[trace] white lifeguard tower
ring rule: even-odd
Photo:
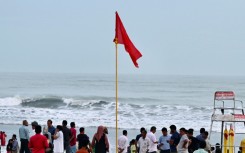
[[[221,129],[220,133],[221,133],[220,137],[220,141],[216,139],[217,143],[220,143],[221,147],[223,153],[234,153],[238,151],[239,147],[240,144],[235,143],[235,139],[237,135],[238,134],[243,134],[245,133],[235,133],[236,129],[236,127],[244,127],[245,123],[245,118],[243,106],[243,102],[239,100],[235,100],[235,95],[233,91],[216,91],[214,95],[214,105],[213,112],[211,118],[210,132],[209,139],[210,139],[212,133],[212,129],[214,125],[214,122],[220,123]],[[226,128],[228,125],[232,128],[229,132]]]

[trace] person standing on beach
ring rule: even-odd
[[[186,133],[187,132],[185,128],[181,128],[180,131],[181,138],[177,146],[177,149],[178,153],[188,153],[188,148],[189,140]]]
[[[87,146],[89,143],[90,142],[86,139],[82,139],[81,142],[82,146],[81,147],[76,153],[89,153],[88,149],[87,151]]]
[[[108,135],[108,128],[106,127],[104,127],[104,133],[107,137],[108,139],[109,147],[111,145]],[[108,152],[111,153],[112,153],[111,148],[112,147],[110,147]]]
[[[2,131],[1,138],[1,146],[5,146],[6,144],[6,138],[7,136],[4,131]]]
[[[195,137],[193,137],[193,132],[194,130],[193,129],[189,129],[187,132],[187,135],[190,141],[188,148],[188,152],[191,153],[192,153],[196,150],[198,149],[199,143],[198,139]]]
[[[41,135],[41,127],[42,126],[38,125],[36,126],[35,127],[35,132],[36,134],[30,138],[30,140],[29,145],[28,145],[32,153],[45,153],[45,151],[49,146],[48,141],[47,143],[47,138],[45,136]]]
[[[29,133],[29,129],[27,128],[28,124],[27,120],[23,120],[23,124],[19,129],[20,143],[21,141],[20,153],[25,153],[23,152],[28,153],[30,153],[30,151],[28,147],[29,139],[30,141]]]
[[[206,146],[206,142],[204,141],[200,141],[199,145],[199,149],[194,151],[193,153],[209,153],[205,150],[204,149]]]
[[[211,146],[208,139],[208,134],[209,134],[206,130],[203,134],[203,138],[206,143],[206,145],[205,150],[210,153],[211,153]]]
[[[70,153],[70,143],[71,133],[70,129],[67,128],[67,122],[68,121],[64,120],[62,122],[62,128],[64,139],[64,151],[65,149],[66,153]]]
[[[202,141],[206,141],[203,139],[204,131],[205,133],[205,128],[200,128],[200,134],[195,137],[197,138],[199,142]]]
[[[13,134],[12,138],[13,142],[12,149],[12,153],[17,153],[19,151],[19,147],[17,139],[16,134]]]
[[[127,153],[128,144],[127,131],[125,130],[123,130],[123,135],[118,138],[118,149],[119,153]]]
[[[160,153],[170,153],[170,146],[169,141],[170,143],[171,136],[168,135],[167,128],[163,127],[165,128],[162,128],[162,134],[163,134],[159,139],[158,144],[159,150],[160,148]]]
[[[103,126],[99,126],[97,130],[97,133],[94,134],[92,141],[92,147],[96,148],[95,149],[95,153],[105,153],[109,151],[109,147],[110,147],[109,145],[107,136],[104,133],[104,128]]]
[[[76,153],[76,135],[75,122],[71,122],[70,125],[71,129],[70,127],[71,134],[70,143],[70,152],[72,153]]]
[[[32,128],[32,132],[30,133],[30,137],[35,135],[36,134],[35,129],[38,124],[38,122],[34,121],[31,123]]]
[[[147,131],[145,129],[143,132],[142,130],[142,135],[139,139],[137,143],[137,147],[139,148],[139,153],[148,153],[149,148],[150,144],[150,140],[151,141],[146,135],[147,135]]]
[[[175,125],[171,125],[170,128],[170,132],[171,130],[170,134],[172,134],[170,141],[170,147],[171,153],[177,153],[177,148],[176,147],[178,144],[180,140],[180,136],[178,132],[175,130],[177,129]]]
[[[60,125],[58,125],[56,129],[56,131],[53,137],[54,138],[53,145],[54,145],[53,152],[56,153],[63,153],[64,151],[64,139],[62,130],[62,126]]]
[[[140,135],[139,133],[136,137],[136,145],[142,135],[142,132],[147,130],[143,127],[140,129]],[[137,148],[137,153],[139,153],[139,148]]]
[[[90,152],[92,150],[91,145],[89,139],[89,137],[85,134],[85,130],[82,126],[79,130],[80,132],[81,133],[77,135],[78,146],[78,150],[82,148],[82,146],[84,146],[83,142],[84,144],[84,142],[88,142],[88,143],[90,147],[89,146]]]
[[[147,152],[152,153],[156,153],[157,151],[157,145],[158,143],[155,135],[156,129],[156,127],[154,126],[152,126],[149,133],[148,132],[147,136],[151,141],[150,142],[149,151]]]
[[[52,124],[52,120],[49,119],[47,122],[48,130],[48,131],[51,135],[52,141],[53,144],[53,137],[55,133],[56,130]]]

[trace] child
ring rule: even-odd
[[[136,140],[134,139],[133,138],[130,142],[130,150],[131,152],[129,153],[136,153]]]
[[[7,150],[7,153],[12,153],[13,141],[12,139],[9,139],[6,150]]]

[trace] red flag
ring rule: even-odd
[[[125,49],[129,54],[135,66],[138,68],[138,64],[137,61],[141,56],[142,58],[142,54],[139,51],[134,45],[131,41],[130,38],[129,38],[127,33],[119,16],[117,12],[116,13],[116,25],[114,42],[117,44],[124,44],[125,48]]]

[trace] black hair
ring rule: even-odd
[[[57,129],[59,129],[59,131],[63,131],[61,130],[63,129],[61,125],[57,125]]]
[[[82,127],[78,130],[81,132],[84,132],[84,127]]]
[[[88,143],[89,145],[89,140],[87,139],[81,139],[80,144],[81,142],[82,147],[87,147]]]
[[[200,141],[199,144],[199,148],[200,148],[204,149],[206,146],[206,142],[204,141]]]
[[[127,135],[127,130],[123,130],[123,135]]]
[[[205,131],[204,134],[206,136],[210,135],[209,134],[208,131]]]
[[[193,134],[193,130],[194,131],[192,128],[188,130],[187,133],[192,134]]]
[[[167,132],[167,128],[163,127],[162,130],[162,132]]]
[[[140,132],[144,131],[145,129],[143,126],[140,130]]]
[[[48,134],[44,134],[44,136],[48,139],[49,139],[49,135]]]
[[[52,125],[52,120],[50,119],[46,122],[50,122]]]
[[[71,122],[70,125],[70,126],[74,128],[75,126],[75,122]]]
[[[136,140],[134,139],[133,138],[130,142],[130,146],[131,145],[135,144]]]
[[[175,125],[171,125],[170,128],[172,130],[176,130],[177,129]]]
[[[156,130],[156,127],[154,126],[152,126],[150,130],[151,131]]]
[[[39,126],[38,124],[35,128],[35,132],[38,134],[40,134],[42,129],[41,128],[40,124]]]
[[[183,127],[179,129],[182,130],[180,131],[186,132],[186,129]]]
[[[67,121],[65,120],[63,120],[62,124],[63,126],[67,126]]]
[[[205,132],[205,128],[200,128],[200,133],[204,133]]]

